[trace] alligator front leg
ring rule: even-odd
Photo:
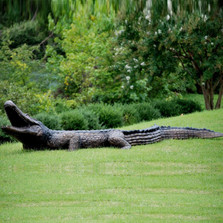
[[[78,150],[80,147],[80,142],[81,144],[80,140],[80,136],[78,135],[76,135],[72,137],[69,142],[69,151],[71,151]]]
[[[120,147],[122,149],[130,149],[131,147],[131,145],[125,140],[124,135],[121,131],[113,131],[115,132],[111,132],[109,136],[108,141],[111,145],[112,146],[116,147]]]

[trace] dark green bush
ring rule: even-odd
[[[135,105],[136,104],[117,104],[114,106],[116,106],[122,109],[123,115],[124,125],[130,125],[136,123],[140,121],[140,115]]]
[[[177,103],[180,107],[180,110],[179,108],[181,115],[182,113],[185,114],[190,113],[198,111],[201,111],[202,109],[200,104],[196,102],[191,100],[179,99],[177,100],[176,101],[176,105]]]
[[[162,116],[164,117],[177,116],[177,115],[191,113],[196,111],[200,111],[202,110],[200,104],[191,100],[179,99],[170,101],[165,101],[159,100],[154,102],[154,107],[159,110]]]
[[[12,41],[11,46],[13,48],[15,48],[25,43],[28,45],[34,45],[39,43],[44,39],[46,35],[40,25],[37,20],[33,21],[29,20],[30,21],[25,21],[18,23],[14,23],[11,27],[3,29],[1,38],[8,38]]]
[[[167,101],[159,100],[154,102],[154,107],[159,110],[162,117],[167,117],[176,116],[180,114],[181,114],[180,106],[174,101]]]
[[[60,119],[59,116],[53,114],[47,113],[40,113],[36,115],[35,114],[34,118],[40,121],[49,128],[52,129],[61,129]]]
[[[12,141],[12,138],[8,135],[7,135],[2,131],[1,127],[4,126],[10,125],[10,123],[8,119],[4,116],[0,116],[0,144],[4,142],[11,141]]]
[[[99,121],[103,128],[113,128],[124,125],[123,124],[123,116],[122,109],[117,107],[118,106],[114,106],[106,104],[92,104],[88,106],[87,105],[87,109],[94,111],[98,116],[99,117]]]
[[[134,107],[136,108],[139,115],[140,121],[149,121],[155,119],[157,119],[161,117],[159,110],[153,107],[151,104],[147,103],[138,103],[140,104],[135,104]]]
[[[61,125],[64,130],[83,130],[88,129],[88,122],[86,118],[85,118],[83,114],[82,114],[77,110],[71,110],[73,111],[68,111],[60,114],[61,120]]]
[[[88,127],[86,128],[90,130],[93,129],[100,129],[103,127],[100,124],[98,115],[93,111],[88,109],[86,108],[88,107],[84,107],[77,110],[77,111],[84,116],[84,117],[87,121],[88,123]]]

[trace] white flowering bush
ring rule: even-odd
[[[204,15],[199,12],[195,12],[192,14],[185,14],[182,16],[174,14],[168,14],[158,19],[151,18],[151,14],[145,14],[126,20],[122,24],[122,32],[118,37],[118,45],[124,49],[121,53],[114,56],[115,72],[119,73],[122,82],[121,87],[122,97],[124,97],[126,102],[133,101],[142,101],[152,97],[161,97],[172,98],[188,90],[193,91],[199,86],[203,93],[207,109],[219,108],[223,91],[223,30],[222,26],[223,22],[223,16],[217,13],[213,16]],[[218,93],[219,97],[215,106],[213,102],[213,95]]]

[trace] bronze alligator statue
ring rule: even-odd
[[[103,130],[82,130],[72,131],[52,130],[48,128],[41,122],[32,118],[28,115],[24,113],[11,101],[5,101],[4,107],[12,126],[6,126],[1,129],[6,133],[12,136],[23,143],[23,149],[30,149],[38,150],[45,149],[64,149],[75,150],[80,148],[101,147],[106,147],[110,146],[114,147],[118,147],[122,149],[129,149],[132,147],[130,146],[154,143],[166,139],[177,139],[200,138],[208,138],[223,137],[223,134],[206,129],[199,129],[186,127],[186,128],[159,126],[155,125],[149,128],[140,130],[129,130],[131,131],[113,129]]]

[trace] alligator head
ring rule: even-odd
[[[50,130],[42,123],[32,118],[28,115],[24,113],[11,101],[6,101],[4,105],[5,110],[9,120],[10,120],[12,126],[8,126],[2,127],[2,129],[5,133],[10,135],[17,139],[18,140],[23,143],[23,147],[27,149],[38,149],[45,148],[47,145],[47,141],[50,136]]]

